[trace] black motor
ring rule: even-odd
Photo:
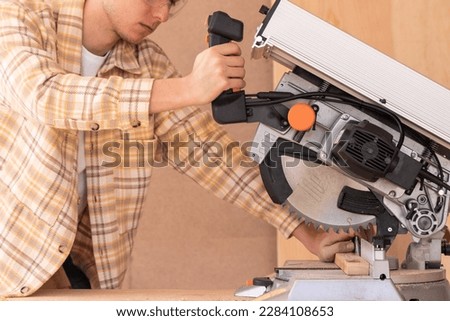
[[[367,181],[374,182],[380,178],[385,178],[406,189],[412,188],[421,169],[421,163],[398,151],[391,134],[383,129],[365,120],[361,122],[349,122],[344,128],[339,141],[334,146],[332,150],[333,161],[343,170],[350,175]]]

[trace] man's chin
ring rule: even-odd
[[[140,33],[142,34],[130,35],[125,35],[121,36],[122,40],[123,40],[132,44],[136,45],[140,44],[143,40],[151,34],[152,33],[146,33],[144,34]]]

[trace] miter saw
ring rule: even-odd
[[[339,293],[325,289],[320,276],[303,277],[292,268],[277,271],[276,279],[285,281],[275,283],[272,287],[290,289],[283,295],[291,299],[426,299],[435,297],[406,294],[393,285],[395,262],[387,257],[386,253],[398,233],[410,233],[414,239],[399,270],[409,271],[414,279],[424,275],[429,290],[432,284],[439,286],[440,299],[450,299],[450,292],[441,263],[441,254],[450,255],[450,247],[444,236],[449,209],[450,141],[450,90],[439,85],[307,12],[288,0],[278,0],[270,9],[263,6],[260,11],[266,16],[256,34],[252,52],[252,58],[270,58],[289,68],[274,91],[248,95],[243,91],[222,93],[212,104],[214,118],[219,123],[260,122],[251,149],[252,158],[259,163],[264,184],[273,202],[286,206],[309,223],[319,228],[349,231],[374,227],[377,233],[370,239],[357,242],[357,252],[371,264],[368,277],[350,278],[337,276],[327,277],[327,284],[340,289]],[[209,18],[210,45],[242,38],[243,24],[222,12],[216,12]],[[365,286],[378,290],[378,297],[367,293]],[[350,295],[359,289],[356,297]]]

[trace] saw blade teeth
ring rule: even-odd
[[[337,233],[341,232],[345,233],[349,233],[352,229],[357,232],[359,228],[368,229],[371,224],[372,226],[372,221],[362,222],[358,224],[352,224],[352,220],[347,220],[348,225],[340,225],[328,224],[315,220],[307,215],[303,214],[293,206],[287,202],[283,204],[290,214],[297,215],[303,223],[313,226],[317,230],[322,228],[322,229],[327,231],[331,229]]]
[[[308,216],[304,215],[296,209],[291,205],[289,203],[289,212],[296,215],[300,218],[301,222],[305,223],[308,226],[313,226],[315,230],[320,230],[318,229],[323,228],[323,224],[314,220],[310,219]]]
[[[298,215],[299,215],[304,222],[307,226],[312,226],[317,230],[319,227],[320,229],[320,224],[316,224],[316,222],[308,217],[298,213],[299,212],[294,212]]]
[[[341,228],[335,226],[333,227],[332,228],[335,233],[339,233],[341,229]]]

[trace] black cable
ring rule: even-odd
[[[443,180],[444,178],[444,174],[443,170],[442,165],[434,150],[430,148],[429,149],[432,155],[435,160],[438,170],[439,174],[438,174],[440,179]]]
[[[400,119],[396,114],[377,105],[365,102],[350,96],[335,93],[323,92],[309,92],[300,94],[290,95],[284,98],[276,99],[272,99],[268,98],[265,101],[260,99],[256,101],[246,101],[246,106],[249,107],[268,106],[269,105],[282,103],[298,99],[315,99],[321,101],[340,103],[350,103],[353,107],[355,104],[369,109],[375,110],[376,112],[385,114],[392,118],[397,125],[399,132],[399,139],[396,147],[395,156],[400,150],[403,145],[405,135],[403,125]],[[330,97],[340,99],[338,100],[331,100],[324,97]],[[257,95],[246,95],[246,97],[258,97],[258,93]],[[270,97],[270,94],[265,96]]]
[[[450,190],[450,185],[446,184],[443,180],[427,171],[423,170],[422,169],[419,173],[419,176],[431,182],[436,184],[441,187],[446,188],[444,189]]]

